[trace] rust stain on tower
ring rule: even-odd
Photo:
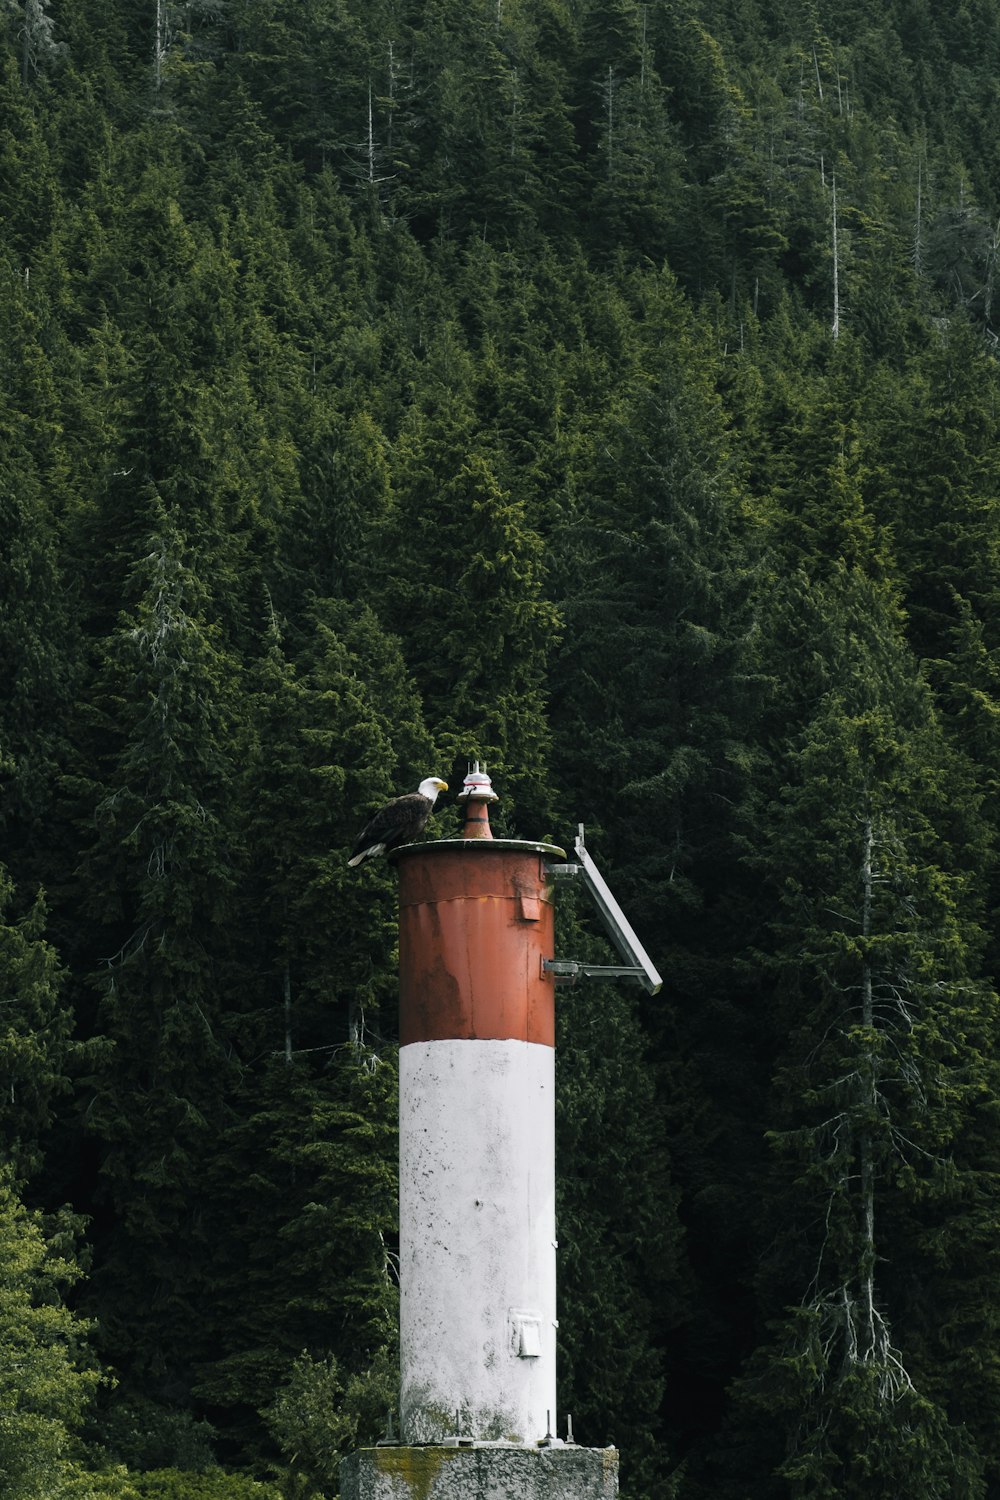
[[[542,964],[552,956],[554,939],[553,908],[541,850],[497,841],[470,860],[460,841],[421,846],[422,859],[400,859],[400,944],[407,961],[401,965],[400,1045],[455,1036],[479,1039],[518,1039],[554,1046],[554,981]]]

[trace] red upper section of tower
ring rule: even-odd
[[[400,879],[400,1044],[443,1039],[517,1039],[554,1046],[554,978],[544,967],[544,960],[553,958],[553,911],[545,868],[546,855],[559,857],[562,852],[553,846],[478,837],[408,846],[397,853]]]

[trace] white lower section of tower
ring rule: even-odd
[[[482,1441],[506,1440],[533,1444],[555,1429],[556,1299],[555,1246],[554,1050],[548,1046],[516,1040],[440,1040],[403,1046],[400,1053],[400,1161],[401,1431],[405,1444],[437,1442],[456,1434],[456,1411],[462,1436]]]

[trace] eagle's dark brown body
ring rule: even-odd
[[[356,840],[348,862],[349,866],[357,866],[367,859],[376,857],[419,836],[426,825],[439,791],[446,790],[446,783],[438,778],[425,778],[417,792],[401,795],[375,813]]]

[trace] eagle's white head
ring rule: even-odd
[[[418,788],[418,792],[429,800],[433,806],[439,792],[447,790],[447,783],[439,778],[435,777],[428,777],[421,781]]]

